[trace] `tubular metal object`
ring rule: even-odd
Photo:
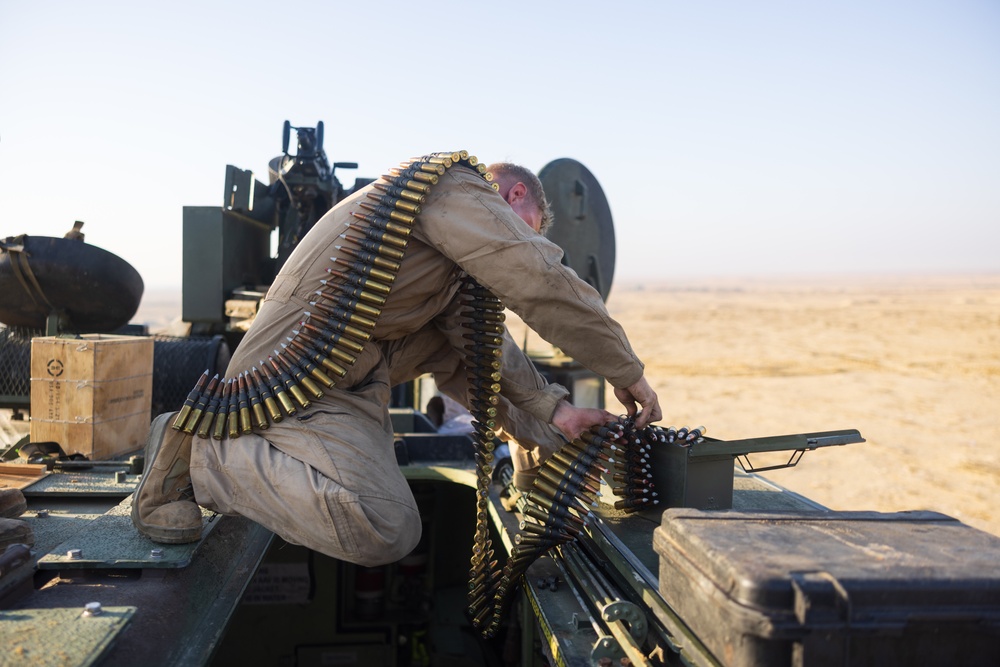
[[[0,292],[4,295],[0,303],[0,321],[10,326],[45,329],[48,317],[55,315],[59,318],[59,329],[68,332],[108,333],[127,325],[138,308],[144,289],[142,278],[128,262],[103,249],[75,239],[22,235],[0,240]]]

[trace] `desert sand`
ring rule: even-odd
[[[667,425],[707,426],[710,435],[723,440],[855,428],[867,442],[808,451],[796,467],[764,473],[764,477],[833,509],[893,511],[925,509],[943,512],[979,529],[1000,535],[1000,514],[995,507],[1000,489],[1000,275],[985,276],[848,278],[766,280],[754,279],[649,283],[615,286],[607,303],[613,316],[623,324],[661,400]],[[785,462],[786,453],[750,457],[755,466]],[[620,409],[610,392],[606,401],[612,411]]]

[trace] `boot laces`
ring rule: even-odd
[[[186,486],[178,488],[177,491],[179,494],[178,500],[184,500],[188,501],[195,502],[195,497],[193,488],[193,484],[189,482]]]

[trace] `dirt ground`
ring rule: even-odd
[[[806,452],[797,467],[765,473],[765,477],[833,509],[893,511],[927,509],[943,512],[980,529],[1000,535],[1000,514],[995,510],[1000,488],[1000,275],[952,277],[762,281],[735,280],[614,286],[608,304],[613,316],[623,324],[660,397],[667,425],[706,425],[710,435],[723,440],[855,428],[868,442]],[[788,455],[752,456],[754,465],[784,462]],[[620,409],[609,392],[608,409]]]

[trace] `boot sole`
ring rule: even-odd
[[[174,544],[181,544],[194,542],[200,539],[202,532],[202,525],[196,528],[176,529],[163,528],[146,524],[140,519],[137,505],[135,501],[139,496],[149,477],[144,473],[134,492],[131,516],[134,525],[141,533],[157,543]],[[169,428],[176,413],[165,413],[157,417],[151,426],[144,452],[145,465],[151,466],[155,460],[164,439],[165,429]]]

